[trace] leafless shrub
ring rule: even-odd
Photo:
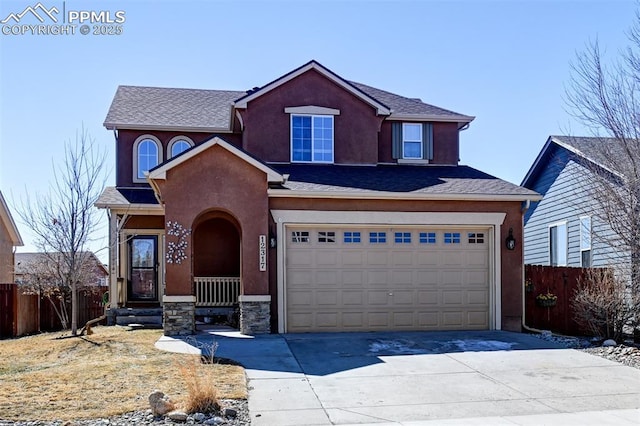
[[[624,331],[624,327],[632,323],[637,307],[633,306],[631,295],[629,291],[627,281],[617,276],[612,269],[592,269],[587,272],[585,278],[580,280],[572,301],[572,305],[576,321],[594,335],[607,339],[622,340]]]
[[[184,380],[187,392],[184,409],[188,413],[193,413],[197,412],[206,413],[219,413],[220,407],[218,400],[218,391],[216,387],[212,369],[203,368],[203,363],[209,366],[214,363],[215,351],[217,348],[217,343],[206,344],[199,342],[194,339],[188,339],[190,344],[200,349],[201,357],[194,357],[178,367],[181,375]]]

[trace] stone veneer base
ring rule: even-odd
[[[164,301],[163,306],[163,323],[164,335],[169,336],[180,336],[194,334],[195,332],[195,302],[172,302]]]
[[[270,333],[270,301],[247,301],[239,300],[240,316],[240,332],[247,335],[264,334]]]

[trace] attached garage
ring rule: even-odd
[[[478,330],[499,328],[496,315],[499,291],[496,285],[497,259],[495,252],[496,227],[504,215],[451,213],[446,216],[453,225],[429,224],[443,221],[444,215],[437,213],[390,213],[386,220],[398,223],[373,225],[380,214],[376,212],[363,213],[343,212],[342,216],[325,211],[323,223],[282,223],[278,245],[282,251],[280,306],[281,332],[296,332],[423,330]],[[368,224],[356,223],[339,223],[340,216],[344,222],[350,215],[354,222],[370,220]]]
[[[342,227],[290,227],[287,232],[286,251],[286,294],[287,328],[288,332],[411,330],[461,330],[489,328],[489,246],[487,229],[378,227],[374,228]]]

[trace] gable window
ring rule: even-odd
[[[145,172],[157,166],[162,160],[162,145],[158,139],[150,135],[143,135],[136,140],[133,147],[134,157],[134,182],[145,182]]]
[[[549,226],[549,257],[551,266],[567,266],[568,249],[567,226],[565,222]]]
[[[170,141],[168,145],[168,158],[172,158],[192,147],[195,144],[190,139],[184,136],[177,136]]]
[[[433,160],[433,128],[431,123],[410,123],[392,122],[392,158],[400,160]]]
[[[334,139],[334,117],[330,115],[301,115],[291,114],[291,160],[294,162],[309,162],[332,163],[334,159],[333,155]]]
[[[592,267],[591,250],[591,216],[580,217],[580,242],[581,264],[582,267]]]

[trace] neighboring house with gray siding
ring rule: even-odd
[[[607,223],[603,222],[596,213],[598,204],[589,188],[590,177],[594,165],[598,166],[594,150],[595,144],[604,142],[599,138],[560,136],[550,136],[520,185],[543,195],[543,200],[536,202],[532,202],[524,217],[524,264],[582,267],[596,267],[612,265],[627,261],[625,253],[619,251],[615,242],[615,235]]]

